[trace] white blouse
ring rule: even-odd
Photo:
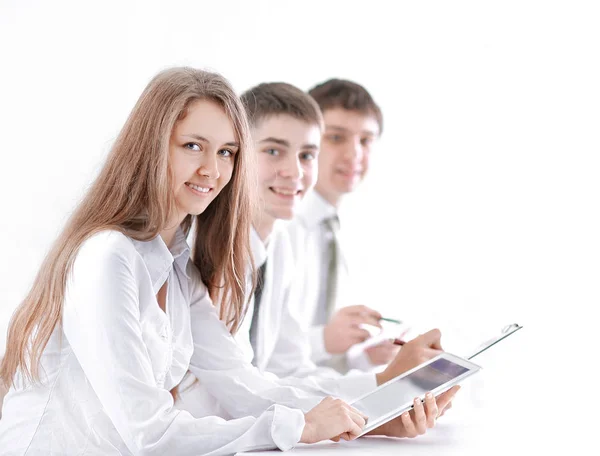
[[[41,357],[41,385],[30,385],[19,373],[5,400],[0,427],[0,447],[3,455],[221,455],[246,450],[269,448],[289,449],[299,441],[304,425],[304,411],[312,408],[321,399],[266,379],[248,362],[217,315],[198,271],[189,259],[189,249],[180,231],[170,251],[160,237],[147,242],[135,241],[116,231],[105,231],[91,237],[80,248],[67,286],[61,325],[56,327]],[[190,413],[174,408],[170,390],[180,382],[189,368],[206,389],[224,399],[218,404],[232,419],[228,421],[216,416],[193,417]],[[156,295],[166,280],[168,284],[165,313],[158,305]],[[223,382],[223,373],[227,374],[228,382]],[[230,387],[231,395],[223,394]]]
[[[222,360],[215,360],[214,366],[219,366],[199,373],[201,380],[190,374],[185,376],[179,391],[176,407],[188,411],[195,417],[203,417],[208,413],[226,417],[233,417],[231,407],[237,404],[248,404],[248,400],[243,398],[248,393],[243,389],[252,384],[257,392],[253,396],[269,394],[274,400],[278,387],[291,387],[300,389],[306,394],[320,397],[331,396],[339,397],[348,401],[376,388],[376,375],[359,372],[353,375],[342,375],[330,368],[318,368],[310,359],[310,352],[307,336],[294,317],[289,314],[288,294],[294,275],[294,262],[286,230],[275,228],[269,237],[268,248],[253,228],[250,236],[253,256],[257,268],[267,261],[262,297],[259,309],[257,346],[258,350],[254,353],[249,336],[250,325],[254,311],[254,299],[252,295],[243,323],[235,335],[236,346],[230,346],[231,339],[227,337],[219,342],[219,356],[226,352],[230,353],[229,359],[236,361],[224,369]],[[193,318],[193,322],[200,322],[199,326],[193,326],[195,341],[204,336],[209,347],[222,337],[218,334],[211,334],[203,318]],[[249,364],[253,361],[263,377],[256,383],[256,370]],[[193,360],[190,369],[194,373],[198,372],[198,363]],[[252,293],[251,280],[247,276],[247,292]],[[206,353],[198,358],[205,363],[211,355]],[[283,389],[294,396],[299,396],[299,392],[292,389]],[[244,363],[238,359],[234,352],[244,354]],[[267,390],[264,386],[266,378],[272,383]],[[191,313],[195,316],[198,306],[194,306]],[[285,397],[280,395],[276,401],[280,403]],[[278,249],[280,254],[273,255],[274,249]],[[298,397],[295,398],[291,405],[298,403]],[[209,328],[220,328],[217,323]]]

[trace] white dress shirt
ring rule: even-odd
[[[374,375],[354,372],[355,375],[343,376],[332,369],[325,367],[319,367],[312,361],[308,334],[300,323],[300,315],[304,310],[291,304],[291,290],[297,275],[289,234],[277,223],[266,244],[260,238],[253,228],[251,235],[251,247],[257,267],[268,259],[259,311],[258,328],[258,351],[252,354],[255,363],[260,370],[270,372],[280,377],[280,383],[290,384],[306,390],[335,396],[349,401],[376,388],[376,379]],[[244,345],[248,339],[248,331],[239,331],[234,338]],[[253,301],[248,313],[254,312]]]
[[[30,385],[19,373],[5,400],[0,428],[0,447],[2,455],[165,455],[219,455],[260,448],[289,449],[299,441],[304,425],[304,411],[312,408],[320,399],[293,388],[281,386],[265,378],[247,362],[224,324],[220,322],[198,271],[189,259],[189,249],[180,231],[170,251],[160,237],[147,242],[135,241],[116,231],[106,231],[95,235],[83,243],[76,258],[66,291],[61,325],[56,327],[41,357],[41,385]],[[190,413],[175,408],[169,391],[180,382],[189,367],[206,390],[219,399],[219,404],[233,419],[228,421],[216,416],[193,417]],[[166,280],[168,285],[165,313],[158,305],[156,295]]]
[[[338,397],[349,401],[376,388],[376,379],[374,374],[358,372],[343,376],[332,369],[324,367],[319,368],[311,361],[307,335],[300,325],[298,316],[290,316],[289,293],[294,276],[294,262],[287,232],[283,229],[278,229],[277,224],[269,237],[266,245],[253,228],[251,235],[251,245],[255,263],[257,268],[267,261],[261,302],[259,308],[257,339],[257,349],[255,353],[250,342],[249,334],[254,308],[254,296],[251,297],[248,310],[240,328],[234,338],[244,355],[247,367],[254,359],[255,366],[263,372],[264,376],[277,385],[298,388],[309,394],[321,397],[330,396]],[[210,410],[221,416],[230,416],[228,411],[222,409],[222,403],[226,398],[216,397],[221,394],[227,395],[233,388],[214,388],[209,392],[205,379],[196,380],[194,375],[187,375],[180,388],[177,406],[198,417]],[[215,385],[223,385],[231,382],[231,373],[219,369],[212,372],[212,380]],[[250,285],[248,277],[248,289]]]
[[[291,314],[299,316],[301,327],[308,331],[312,358],[315,363],[333,367],[343,373],[353,368],[372,372],[375,366],[370,363],[366,351],[350,349],[346,354],[333,356],[326,351],[324,343],[324,328],[326,323],[321,316],[326,313],[322,311],[326,306],[326,285],[328,281],[328,245],[331,240],[331,234],[324,224],[325,220],[337,214],[337,210],[314,190],[307,193],[299,208],[296,216],[287,226],[296,265],[296,271],[291,300],[294,309]],[[344,254],[344,240],[342,235],[337,238],[338,246],[337,289],[335,309],[361,303],[353,302],[352,294],[353,285],[350,278],[348,263]],[[343,219],[341,225],[343,233]]]

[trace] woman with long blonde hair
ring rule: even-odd
[[[174,407],[172,392],[188,369],[210,386],[210,369],[235,368],[236,346],[230,335],[242,320],[246,301],[244,275],[250,260],[249,244],[252,165],[250,161],[248,125],[242,105],[227,81],[217,74],[186,68],[176,68],[160,72],[146,87],[120,133],[101,172],[49,252],[30,291],[11,319],[5,356],[0,367],[0,380],[11,389],[6,397],[0,427],[0,447],[5,455],[57,454],[175,454],[179,455],[226,454],[259,448],[289,448],[300,441],[308,443],[326,439],[354,438],[365,424],[365,417],[341,401],[316,397],[273,383],[253,370],[245,394],[233,397],[223,406],[234,419],[228,420],[215,416],[195,417]],[[194,217],[197,221],[193,256],[185,241]],[[217,295],[223,297],[218,316],[211,300]]]

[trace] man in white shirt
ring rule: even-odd
[[[249,360],[262,371],[271,372],[281,377],[280,382],[349,399],[363,394],[376,386],[376,378],[373,374],[343,378],[330,369],[319,369],[311,362],[307,338],[297,315],[291,315],[290,292],[296,272],[289,236],[280,222],[291,219],[299,202],[316,181],[317,158],[323,125],[320,109],[311,97],[296,87],[283,83],[265,83],[248,90],[241,97],[249,117],[258,165],[258,186],[260,202],[255,209],[251,237],[252,252],[258,273],[257,284],[241,327],[234,337],[246,353]],[[320,375],[324,373],[336,375]]]
[[[255,264],[259,272],[256,287],[243,323],[235,338],[259,370],[273,373],[280,377],[279,382],[350,399],[365,393],[384,381],[403,372],[411,355],[408,351],[400,356],[380,375],[356,372],[344,376],[328,367],[318,368],[312,361],[306,332],[300,323],[303,310],[300,306],[291,303],[293,289],[298,276],[303,272],[296,269],[288,232],[278,225],[280,221],[292,219],[301,200],[312,187],[316,179],[317,160],[323,128],[323,119],[319,108],[313,99],[296,87],[283,83],[259,84],[241,96],[249,118],[258,163],[258,186],[260,202],[254,213],[251,240]],[[421,361],[440,352],[439,333],[434,330],[430,335],[436,340],[411,349]],[[364,321],[376,325],[380,316],[367,313]]]
[[[308,193],[299,208],[294,220],[288,226],[298,270],[296,274],[293,300],[302,310],[300,315],[302,327],[310,333],[310,345],[312,360],[317,364],[330,366],[343,373],[351,369],[372,370],[391,361],[400,348],[387,339],[364,350],[355,350],[348,352],[350,348],[368,339],[371,334],[364,325],[379,326],[381,316],[378,312],[363,305],[348,305],[356,303],[351,296],[345,295],[351,288],[343,244],[340,239],[338,209],[345,195],[354,191],[367,174],[372,145],[381,134],[383,123],[381,110],[364,87],[347,80],[332,79],[316,86],[308,92],[319,105],[323,114],[325,127],[322,137],[318,162],[319,172],[314,191]]]

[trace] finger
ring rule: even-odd
[[[396,354],[400,349],[400,347],[394,344],[390,343],[384,343],[386,344],[381,344],[369,347],[366,351],[375,353],[379,353],[385,356],[392,356]]]
[[[349,315],[353,315],[362,313],[364,308],[366,308],[366,306],[362,305],[354,305],[350,306],[344,307],[338,311],[341,313],[344,313]]]
[[[352,431],[355,435],[356,438],[361,433],[365,426],[366,422],[366,420],[360,415],[355,413],[351,413],[351,416],[350,416],[356,427],[351,428],[357,432]]]
[[[443,416],[446,412],[448,410],[451,408],[452,408],[452,402],[449,402],[441,411],[438,415],[438,418]]]
[[[364,308],[363,312],[367,314],[371,317],[375,319],[379,322],[380,319],[381,321],[382,316],[380,312],[379,312],[374,309],[364,306]]]
[[[345,407],[349,410],[349,412],[359,415],[365,422],[365,424],[368,419],[368,416],[359,410],[344,402]]]
[[[397,351],[399,351],[400,347],[396,345],[389,342],[385,342],[385,343],[378,344],[370,347],[365,350],[366,352],[380,353],[384,355],[395,353]]]
[[[460,389],[460,385],[455,385],[455,386],[438,396],[436,399],[438,410],[443,410],[451,401],[459,390]]]
[[[422,343],[430,347],[438,350],[442,350],[441,341],[441,331],[438,329],[433,329],[421,335],[417,338],[420,339]]]
[[[361,433],[364,427],[365,421],[362,417],[355,413],[349,413],[349,418],[348,422],[347,427],[348,428],[346,432],[349,436],[348,441],[357,438]]]
[[[340,440],[340,436],[336,436],[338,437],[334,437],[329,440],[331,440],[335,442],[339,442]]]
[[[401,421],[404,427],[406,436],[410,438],[415,437],[417,434],[414,424],[412,420],[409,412],[406,412],[401,415]]]
[[[353,438],[357,438],[365,427],[367,421],[367,417],[359,411],[355,409],[348,405],[347,412],[348,415],[353,422],[355,426],[349,425],[352,427],[348,431]]]
[[[349,306],[344,309],[348,309],[348,313],[355,314],[363,316],[367,316],[374,319],[378,321],[381,319],[382,315],[377,311],[367,306],[363,305],[356,305],[354,306]]]
[[[366,314],[353,314],[347,316],[347,321],[350,326],[359,327],[365,324],[381,329],[382,327],[380,322],[378,318],[373,317]]]
[[[337,405],[340,405],[344,411],[343,412],[345,416],[344,420],[346,431],[352,438],[356,438],[362,431],[366,423],[367,417],[363,413],[356,409],[351,406],[344,401],[338,399]]]
[[[426,423],[428,428],[433,428],[435,425],[435,421],[438,416],[438,407],[435,399],[431,392],[428,392],[425,397],[425,403]]]
[[[363,323],[371,325],[377,327],[381,329],[382,327],[380,320],[381,317],[377,315],[373,315],[369,314],[367,315],[363,314]]]
[[[393,343],[393,339],[386,339],[381,342],[371,347],[372,348],[381,347],[385,347],[395,349],[399,346]]]
[[[358,328],[354,328],[349,331],[349,335],[352,340],[356,342],[353,343],[359,343],[364,341],[371,337],[370,333],[367,331],[363,329]]]
[[[422,402],[420,398],[415,398],[413,402],[413,410],[415,427],[418,434],[420,435],[425,433],[427,428],[427,420],[424,407]]]

